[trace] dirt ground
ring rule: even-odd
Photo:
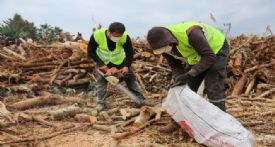
[[[17,143],[10,143],[3,146],[10,147],[30,146],[45,147],[92,147],[102,146],[105,147],[113,147],[117,146],[122,147],[129,147],[133,146],[138,147],[173,147],[204,146],[199,144],[194,140],[188,137],[185,133],[183,136],[181,131],[174,132],[173,134],[161,134],[158,132],[158,128],[164,125],[168,122],[169,118],[166,114],[161,118],[161,123],[156,123],[147,127],[137,133],[119,141],[114,140],[111,133],[94,129],[90,126],[88,122],[78,122],[72,118],[67,118],[60,121],[54,121],[49,118],[47,112],[67,105],[59,105],[57,106],[47,106],[39,108],[34,108],[23,111],[28,114],[34,114],[42,117],[46,120],[58,126],[57,128],[48,126],[44,126],[34,121],[32,122],[25,122],[11,127],[4,131],[0,131],[0,141],[3,142],[23,138],[34,139],[30,141],[24,141]],[[265,101],[249,103],[251,100],[232,98],[228,99],[227,104],[228,112],[237,118],[248,129],[254,134],[258,144],[257,146],[273,146],[275,143],[275,137],[274,133],[275,129],[274,125],[275,119],[274,114],[260,116],[266,112],[270,112],[273,108],[275,98],[272,99]],[[128,98],[122,95],[115,95],[113,92],[109,93],[114,95],[108,99],[108,108],[119,107],[132,107],[132,106]],[[62,129],[67,130],[76,127],[76,129],[72,131],[62,133],[53,137],[39,139],[40,137],[44,137],[48,135],[53,134],[62,130]],[[94,101],[83,96],[83,106],[88,107],[92,107],[95,105]],[[159,99],[147,99],[153,103],[159,103]],[[265,122],[263,123],[255,124],[252,122]],[[11,98],[9,102],[13,102]],[[253,117],[250,113],[254,113]],[[116,100],[119,99],[120,103]]]

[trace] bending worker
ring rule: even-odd
[[[148,42],[154,54],[162,54],[167,60],[170,66],[171,66],[174,82],[171,87],[173,87],[188,84],[193,91],[197,92],[198,89],[204,78],[205,82],[205,90],[210,102],[222,110],[226,112],[225,103],[226,98],[224,90],[224,79],[226,75],[226,70],[228,50],[229,46],[223,34],[218,30],[207,24],[196,22],[185,22],[165,27],[154,27],[149,30],[147,37]],[[171,132],[178,128],[177,124],[173,121],[159,130],[163,132]]]
[[[144,96],[143,96],[136,80],[135,74],[131,68],[133,57],[134,52],[132,46],[131,40],[129,36],[125,31],[125,26],[121,23],[115,22],[109,25],[108,30],[102,28],[95,31],[92,35],[89,42],[88,47],[88,56],[92,58],[96,63],[96,70],[100,70],[102,72],[107,75],[113,75],[126,82],[128,88],[139,98],[141,102],[137,107],[139,107],[144,104]],[[97,104],[96,109],[100,111],[106,108],[105,100],[107,96],[107,82],[103,76],[96,72],[97,84]]]

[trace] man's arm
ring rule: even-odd
[[[101,60],[96,53],[96,50],[98,46],[97,42],[95,40],[93,35],[92,35],[89,42],[88,47],[88,57],[92,58],[97,64],[97,66],[102,67],[100,66],[104,66],[104,64]]]
[[[188,73],[192,76],[194,77],[203,72],[211,66],[216,60],[216,56],[208,43],[208,42],[202,30],[199,26],[194,26],[187,31],[188,36],[190,45],[192,45],[200,56],[201,56],[201,59],[199,63],[193,66],[191,70]]]
[[[127,34],[127,39],[124,45],[123,46],[124,49],[126,54],[126,59],[124,61],[123,66],[126,67],[130,67],[132,63],[133,59],[134,51],[133,49],[131,40],[129,36]]]
[[[170,55],[166,54],[163,54],[164,58],[168,61],[168,63],[171,68],[172,72],[172,76],[174,77],[182,73],[184,73],[185,64],[183,65],[181,61],[177,59],[176,59]]]

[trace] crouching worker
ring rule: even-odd
[[[125,81],[129,90],[133,92],[142,102],[135,106],[139,107],[144,104],[144,96],[143,96],[136,80],[135,74],[131,68],[133,57],[134,52],[132,46],[131,40],[125,31],[125,28],[123,24],[118,22],[114,22],[109,26],[108,30],[103,28],[96,30],[92,35],[89,42],[88,47],[88,57],[91,57],[96,63],[96,71],[98,71],[99,70],[103,73],[110,76],[111,75],[115,76],[121,80]],[[96,73],[97,85],[97,104],[96,108],[99,112],[106,108],[105,100],[107,96],[107,82],[105,78],[97,72]]]
[[[173,87],[188,84],[193,91],[197,92],[198,89],[204,78],[205,81],[205,90],[210,102],[222,110],[226,112],[225,103],[226,98],[224,90],[224,79],[226,75],[226,70],[228,50],[229,47],[224,35],[218,30],[207,24],[195,22],[185,22],[165,27],[154,27],[149,30],[147,37],[148,42],[154,54],[162,54],[167,60],[171,68],[174,81],[171,87]],[[160,131],[168,133],[174,131],[179,126],[172,120],[168,125],[160,129]]]

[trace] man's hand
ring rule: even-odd
[[[118,73],[116,73],[116,75],[118,78],[122,78],[123,77],[129,72],[129,68],[127,67],[122,67],[124,68],[120,69]]]
[[[125,75],[129,72],[129,68],[125,66],[125,67],[122,68],[121,71],[122,74]]]
[[[171,85],[171,88],[178,86],[180,86],[184,85],[188,83],[188,79],[192,77],[187,73],[183,74],[181,74],[175,77],[174,83]]]
[[[105,65],[100,67],[99,67],[95,70],[99,71],[98,70],[104,73],[105,74],[109,68]]]
[[[115,67],[111,67],[113,68],[108,69],[106,73],[106,75],[110,76],[113,75],[114,75],[120,72],[120,70],[119,70]]]

